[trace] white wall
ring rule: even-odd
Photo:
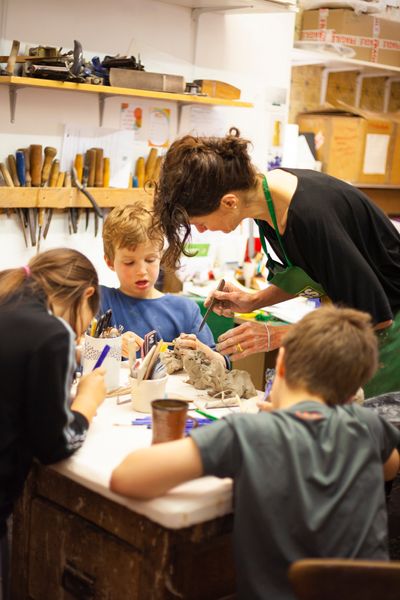
[[[74,38],[82,43],[85,56],[127,54],[139,55],[147,71],[165,72],[183,75],[187,81],[197,78],[221,79],[242,89],[242,99],[254,102],[255,109],[217,109],[229,124],[238,126],[254,143],[254,159],[261,168],[265,167],[266,153],[270,137],[269,116],[272,101],[287,98],[290,79],[290,52],[295,17],[291,14],[258,14],[254,15],[206,13],[200,16],[197,31],[189,9],[150,0],[100,0],[84,3],[80,0],[56,3],[50,0],[0,0],[0,54],[8,54],[12,39],[20,39],[22,51],[25,44],[62,46],[66,50],[72,48]],[[0,162],[18,148],[34,143],[54,146],[60,150],[64,123],[74,123],[83,126],[98,126],[98,105],[96,95],[24,88],[18,92],[16,122],[12,125],[9,120],[8,91],[6,86],[0,86]],[[47,238],[41,249],[62,245],[72,246],[82,250],[94,261],[99,270],[101,280],[111,284],[115,280],[103,263],[101,237],[93,238],[93,222],[86,233],[82,223],[78,235],[68,235],[67,219],[61,215],[55,215]],[[15,218],[8,218],[4,213],[0,218],[0,268],[24,264],[36,249],[25,249]],[[104,127],[118,128],[121,98],[110,98],[106,103]],[[133,147],[131,160],[137,152]]]

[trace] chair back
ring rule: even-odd
[[[400,561],[378,561],[343,559],[305,559],[294,562],[289,569],[289,579],[297,600],[400,600]]]

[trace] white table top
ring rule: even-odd
[[[69,458],[52,466],[56,471],[86,487],[170,529],[179,529],[216,518],[232,511],[232,479],[221,479],[210,476],[200,478],[180,485],[171,490],[164,496],[151,500],[142,501],[130,499],[109,491],[109,481],[113,468],[131,451],[151,445],[151,430],[143,426],[130,426],[131,420],[147,415],[132,411],[131,403],[117,405],[117,397],[106,399],[100,408],[89,429],[86,440],[82,447]],[[179,374],[170,376],[167,383],[167,394],[176,397],[182,397],[186,399],[205,398],[206,392],[195,390],[191,385],[184,383],[188,376]],[[227,413],[229,409],[216,409],[206,411],[219,417]],[[121,379],[126,385],[129,371],[123,368]]]

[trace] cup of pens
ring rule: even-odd
[[[102,365],[105,369],[105,381],[107,392],[114,390],[120,386],[120,372],[122,349],[122,338],[120,329],[110,326],[111,314],[108,310],[98,321],[94,319],[89,329],[85,334],[82,358],[83,375]],[[107,314],[110,315],[103,319]]]

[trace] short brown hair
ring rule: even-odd
[[[153,219],[153,215],[148,206],[143,201],[138,201],[134,205],[118,206],[111,210],[104,222],[103,231],[103,243],[105,256],[110,260],[114,260],[116,248],[125,248],[134,249],[139,244],[147,242],[150,239],[154,241],[161,251],[163,247],[163,237],[161,232],[156,228],[152,227]]]
[[[169,149],[163,161],[159,180],[155,187],[154,208],[157,225],[163,232],[169,244],[162,261],[168,267],[174,267],[178,261],[181,254],[191,256],[183,247],[190,236],[190,217],[207,215],[218,209],[223,196],[229,192],[250,190],[257,185],[257,170],[252,164],[247,148],[250,141],[241,138],[237,128],[232,128],[226,137],[196,137],[188,135],[176,140]]]
[[[304,389],[323,398],[328,405],[344,404],[372,377],[378,366],[378,343],[374,332],[370,315],[357,310],[332,306],[326,306],[311,312],[291,328],[284,338],[282,344],[285,350],[284,360],[286,385],[293,389]]]

